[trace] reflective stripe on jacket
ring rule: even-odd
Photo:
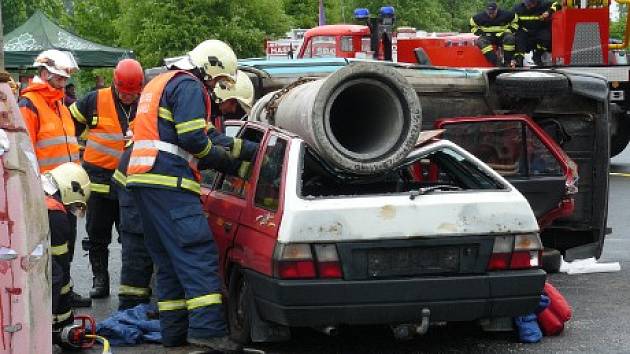
[[[111,88],[98,89],[97,104],[97,117],[95,126],[90,127],[87,137],[86,148],[84,154],[84,161],[93,165],[110,170],[114,170],[117,166],[124,147],[124,139],[113,97],[113,93]]]
[[[35,92],[26,92],[23,96],[31,101],[37,111],[38,119],[38,129],[35,137],[32,137],[35,143],[34,147],[39,166],[40,173],[46,172],[66,162],[79,162],[79,145],[75,133],[75,128],[70,113],[61,101],[56,102],[56,111],[49,106],[45,99]]]
[[[518,18],[513,12],[499,9],[496,16],[492,19],[485,11],[477,14],[470,19],[471,33],[478,35],[500,35],[507,32],[515,33],[518,28]]]
[[[162,95],[169,81],[177,75],[188,75],[196,80],[194,76],[184,71],[171,71],[162,74],[153,79],[144,89],[140,98],[133,129],[133,145],[131,155],[127,167],[127,183],[136,184],[152,185],[161,187],[180,188],[196,193],[200,193],[200,175],[197,165],[198,161],[196,157],[179,146],[175,144],[161,140],[158,125],[158,118],[169,122],[178,135],[201,129],[206,133],[207,129],[207,124],[206,120],[211,112],[207,111],[206,117],[199,118],[176,124],[171,111],[166,107],[160,107]],[[186,161],[194,177],[194,181],[181,175],[170,175],[151,173],[160,152],[176,156]],[[207,147],[197,155],[207,155],[211,147],[210,139],[208,141]],[[209,98],[206,91],[206,106],[209,110]]]

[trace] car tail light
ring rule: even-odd
[[[341,278],[343,274],[335,244],[319,244],[315,245],[307,244],[280,244],[276,249],[274,258],[275,262],[274,268],[276,277],[283,279],[302,279],[325,278]]]
[[[317,260],[317,264],[318,272],[320,278],[342,278],[342,271],[337,252],[335,245],[327,244],[323,244],[314,246]]]
[[[523,234],[525,235],[507,236],[500,236],[495,238],[494,242],[493,251],[488,264],[488,270],[498,270],[519,269],[538,268],[541,264],[540,260],[542,249],[542,244],[538,234]]]
[[[276,263],[276,273],[279,278],[288,279],[302,279],[315,278],[316,276],[315,264],[309,244],[289,244],[287,245],[280,245],[277,250]]]

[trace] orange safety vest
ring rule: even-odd
[[[199,80],[193,75],[185,71],[177,70],[161,74],[148,83],[142,92],[138,105],[136,116],[134,120],[133,135],[133,146],[131,155],[127,169],[127,176],[147,173],[152,170],[158,155],[159,151],[169,153],[180,157],[188,161],[189,165],[198,183],[201,176],[197,167],[198,160],[194,156],[177,145],[166,142],[160,140],[158,129],[159,104],[164,90],[168,82],[177,74],[185,74]],[[204,91],[206,94],[207,120],[210,114],[209,95]],[[207,133],[207,127],[204,131]]]
[[[38,162],[40,173],[46,172],[66,162],[79,162],[79,145],[76,137],[74,124],[69,111],[60,101],[56,101],[57,109],[56,113],[39,94],[32,92],[27,92],[23,96],[29,99],[33,104],[37,110],[39,118],[39,127],[35,140],[35,151]]]
[[[124,138],[111,88],[105,88],[97,91],[97,118],[96,125],[90,128],[87,137],[86,148],[84,152],[84,161],[93,165],[106,169],[113,170],[117,167],[124,148]]]
[[[47,204],[47,209],[50,211],[61,211],[65,213],[66,213],[66,210],[64,205],[59,201],[53,197],[47,195],[45,198],[46,206]]]

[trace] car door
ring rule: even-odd
[[[202,173],[202,199],[203,207],[208,219],[208,223],[215,240],[219,254],[220,262],[220,270],[222,275],[227,253],[232,248],[239,225],[239,220],[242,212],[246,206],[246,198],[247,190],[251,188],[251,178],[246,180],[236,176],[231,176],[209,170]],[[240,137],[255,142],[261,142],[265,130],[251,127],[245,127],[241,130],[242,122],[226,121],[226,135]]]
[[[241,218],[241,224],[243,228],[239,234],[238,244],[242,249],[243,254],[247,256],[244,262],[246,267],[268,275],[272,275],[271,261],[276,243],[278,230],[280,225],[283,211],[285,177],[287,172],[287,158],[290,144],[290,140],[278,132],[272,130],[267,136],[259,153],[253,177],[256,183],[248,198],[247,207],[243,212]]]
[[[443,137],[456,143],[469,151],[507,179],[526,197],[539,221],[544,219],[546,224],[550,223],[549,218],[551,212],[555,217],[566,216],[556,211],[567,197],[568,186],[573,183],[574,174],[569,165],[573,162],[560,152],[561,148],[547,134],[527,116],[490,116],[488,117],[460,118],[445,119],[436,121],[436,126],[445,130]]]

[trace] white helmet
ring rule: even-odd
[[[238,79],[236,78],[237,66],[237,58],[231,47],[224,42],[219,40],[206,40],[195,47],[188,55],[190,62],[193,66],[202,70],[206,75],[205,80],[213,79],[217,77],[225,77],[234,82]]]
[[[45,67],[50,73],[69,78],[73,72],[78,71],[78,66],[72,53],[66,51],[62,51],[54,49],[50,49],[42,52],[38,55],[33,64],[34,67]]]
[[[226,101],[230,99],[236,99],[245,112],[249,114],[254,100],[254,88],[250,79],[246,73],[239,70],[236,76],[236,84],[229,88],[225,88],[219,84],[214,90],[215,96],[219,102]]]
[[[91,192],[91,188],[89,176],[83,168],[79,164],[72,162],[67,162],[45,173],[50,176],[51,176],[60,194],[62,203],[65,205],[74,205],[78,204],[84,207],[86,204]]]

